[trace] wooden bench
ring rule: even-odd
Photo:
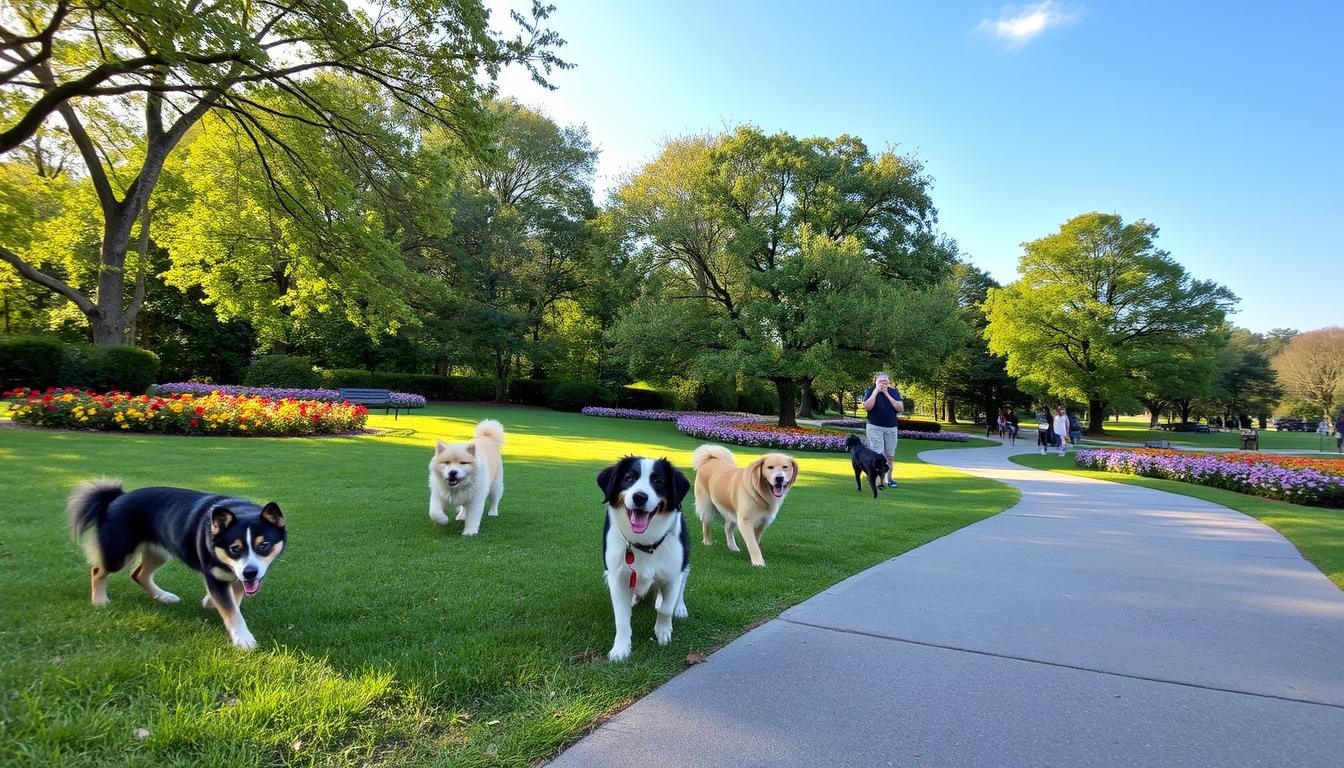
[[[363,405],[370,408],[383,406],[385,414],[390,410],[394,413],[394,420],[398,419],[400,408],[407,407],[391,401],[390,391],[386,389],[364,388],[340,388],[339,397],[343,400],[355,404]]]
[[[1147,448],[1170,449],[1172,444],[1167,440],[1157,440],[1153,441],[1144,441],[1144,447]]]

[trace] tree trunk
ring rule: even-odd
[[[771,379],[776,387],[779,400],[779,407],[778,426],[785,427],[793,427],[797,426],[795,414],[795,398],[798,382],[792,379]]]
[[[1104,405],[1097,397],[1091,397],[1088,403],[1088,419],[1089,425],[1087,430],[1089,434],[1097,435],[1104,434]]]
[[[952,424],[958,424],[955,413],[956,403],[950,397],[946,399],[946,415],[945,422]]]
[[[809,380],[803,382],[801,401],[798,414],[799,418],[814,418],[814,411],[817,406],[817,399],[812,387],[812,382]]]
[[[509,354],[496,350],[496,402],[503,403],[508,402],[508,386],[509,376],[511,369],[511,358]]]

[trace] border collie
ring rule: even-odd
[[[631,652],[631,616],[634,603],[655,591],[657,616],[654,631],[658,644],[665,645],[672,639],[672,617],[687,617],[684,595],[689,573],[689,540],[680,505],[691,487],[688,479],[667,460],[628,456],[597,474],[597,484],[602,489],[607,509],[603,532],[603,561],[614,614],[616,635],[608,656],[611,661],[625,660]]]

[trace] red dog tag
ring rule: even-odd
[[[631,571],[629,579],[629,587],[632,591],[635,587],[637,582],[637,572],[633,569],[634,559],[633,552],[628,548],[625,557],[625,561]]]

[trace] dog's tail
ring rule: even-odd
[[[497,447],[502,446],[504,442],[504,429],[499,421],[492,419],[487,419],[478,423],[475,430],[475,440],[478,442],[491,442]]]
[[[77,541],[89,530],[96,527],[106,516],[108,505],[124,493],[121,481],[104,477],[82,483],[76,487],[69,497],[67,508],[67,517],[72,537]]]
[[[696,448],[692,454],[692,468],[699,471],[704,463],[711,459],[716,459],[724,462],[730,466],[737,466],[731,451],[722,446],[711,444],[706,444]]]

